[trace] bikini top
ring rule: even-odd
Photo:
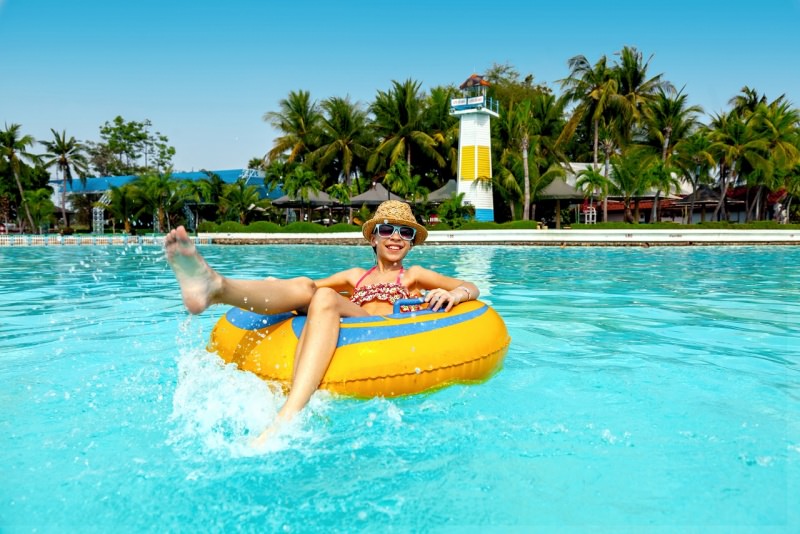
[[[366,303],[374,301],[381,301],[393,304],[398,300],[409,298],[409,292],[400,282],[404,269],[401,267],[395,282],[369,284],[364,286],[360,286],[361,282],[378,267],[374,266],[365,273],[358,281],[350,298],[352,302],[360,306]]]

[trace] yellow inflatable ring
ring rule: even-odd
[[[427,310],[399,313],[400,307],[421,302],[414,299],[396,302],[395,312],[389,315],[343,319],[336,351],[319,387],[340,394],[359,397],[394,396],[413,394],[445,386],[452,383],[483,381],[499,369],[508,349],[510,338],[503,320],[491,307],[480,301],[464,302],[446,313]],[[293,314],[262,315],[232,307],[216,324],[211,334],[209,348],[227,362],[236,364],[240,369],[252,372],[264,379],[289,385],[292,377],[294,354],[306,317]]]

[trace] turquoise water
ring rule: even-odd
[[[272,419],[283,398],[259,379],[225,365],[203,349],[211,329],[225,307],[190,319],[182,309],[176,284],[157,247],[0,247],[0,532],[52,532],[407,531],[517,530],[562,531],[718,530],[796,532],[800,523],[800,249],[789,247],[614,248],[422,247],[412,251],[409,261],[476,282],[507,323],[512,342],[503,370],[483,385],[453,386],[432,394],[389,400],[356,401],[318,393],[296,426],[264,452],[255,453],[246,443]],[[369,247],[205,247],[210,263],[226,274],[244,277],[319,275],[356,265],[370,265]]]

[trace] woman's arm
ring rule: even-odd
[[[428,290],[424,298],[434,312],[442,308],[446,311],[450,311],[454,306],[469,300],[475,300],[481,295],[476,285],[470,282],[444,275],[418,266],[414,266],[412,274],[415,288],[419,290]]]

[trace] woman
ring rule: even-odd
[[[364,223],[361,232],[374,249],[376,265],[369,269],[355,267],[318,280],[308,278],[252,280],[238,280],[224,277],[212,269],[200,255],[183,227],[170,231],[165,240],[166,256],[180,284],[184,304],[189,312],[197,315],[213,304],[225,304],[266,314],[273,314],[296,310],[308,315],[297,346],[291,387],[286,402],[278,413],[276,424],[291,420],[307,403],[320,384],[336,348],[341,318],[390,314],[395,301],[424,294],[424,299],[431,309],[448,311],[461,302],[477,299],[480,291],[473,283],[442,275],[418,266],[404,268],[403,261],[411,248],[424,242],[428,231],[417,223],[408,204],[397,201],[386,201],[379,206],[373,218]],[[267,429],[256,441],[256,445],[264,440],[272,431]]]

